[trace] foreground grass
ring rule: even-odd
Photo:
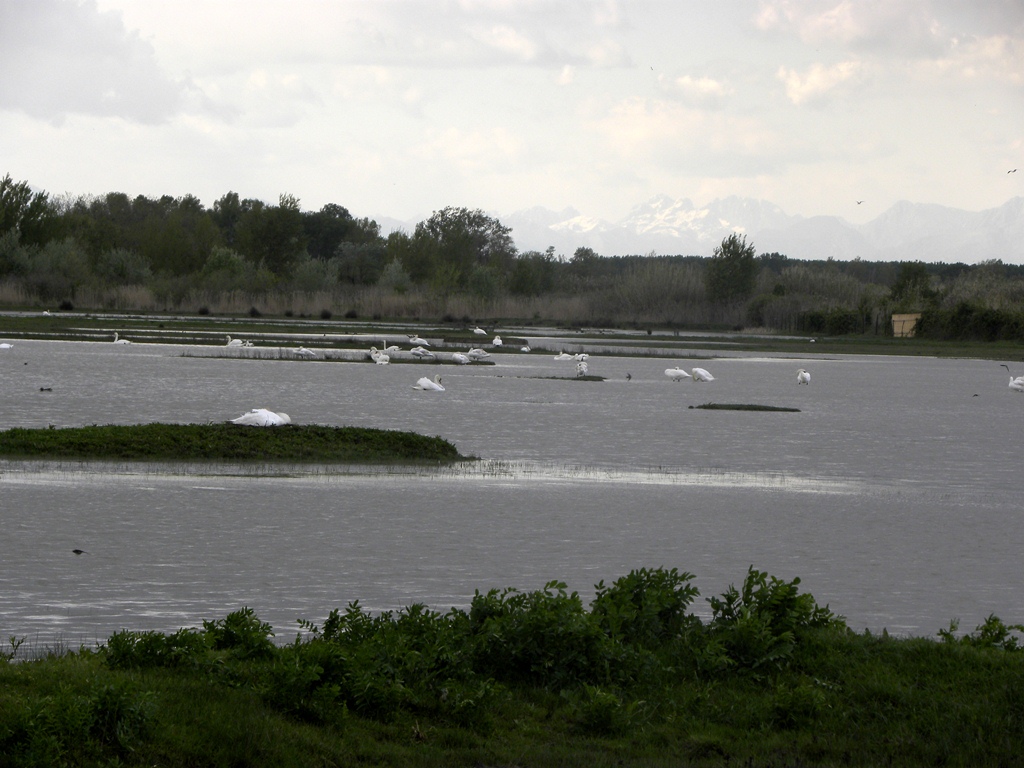
[[[602,581],[588,610],[556,581],[535,592],[497,591],[476,595],[469,610],[439,614],[417,606],[371,617],[356,604],[330,614],[321,626],[302,622],[303,635],[288,645],[274,645],[271,629],[247,608],[174,634],[121,631],[100,648],[8,664],[19,648],[0,655],[0,765],[314,766],[363,764],[381,766],[935,766],[1020,765],[1024,754],[1024,659],[1011,628],[992,616],[975,633],[956,638],[952,625],[940,641],[857,634],[796,586],[751,568],[742,586],[709,600],[715,615],[706,625],[686,610],[697,594],[686,572],[639,569],[606,587]]]
[[[152,424],[124,426],[111,425],[53,429],[32,429],[16,428],[0,432],[0,457],[19,458],[191,461],[196,460],[312,462],[378,462],[399,461],[452,462],[464,459],[450,442],[439,437],[428,437],[408,432],[364,428],[305,425],[265,428],[223,424]]]

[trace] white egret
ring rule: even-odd
[[[1024,376],[1013,377],[1012,373],[1010,373],[1009,368],[1006,364],[1001,364],[1001,367],[1005,367],[1010,375],[1009,385],[1008,385],[1011,390],[1019,392],[1024,392]]]
[[[439,373],[432,380],[427,377],[421,377],[413,387],[415,389],[433,391],[445,391],[445,387],[441,385],[441,377]]]
[[[674,368],[665,369],[664,373],[667,376],[678,382],[686,378],[690,378],[690,373],[678,366]]]
[[[452,360],[456,363],[460,365],[465,365],[470,363],[471,361],[467,355],[460,352],[457,352],[452,355]]]
[[[492,345],[496,347],[500,347],[503,346],[503,342],[500,336],[496,335],[492,341]]]
[[[802,368],[797,371],[797,384],[810,384],[810,373]]]
[[[691,372],[691,376],[694,381],[703,382],[709,382],[715,380],[715,377],[711,375],[708,371],[702,368],[698,368],[694,367]]]
[[[248,426],[257,426],[261,427],[278,426],[286,425],[291,423],[291,419],[286,413],[280,412],[276,413],[267,409],[259,408],[250,411],[235,419],[231,419],[231,423]]]
[[[123,339],[119,338],[119,334],[115,330],[114,335],[113,344],[126,345],[133,343],[127,339]]]
[[[226,346],[231,347],[239,347],[243,346],[243,341],[240,339],[234,339],[229,335],[225,338],[227,338]]]
[[[414,344],[420,346],[430,346],[429,342],[422,338],[418,335],[410,335],[409,338],[409,343]]]
[[[466,354],[470,359],[477,360],[481,360],[487,358],[491,354],[480,348],[471,348]]]

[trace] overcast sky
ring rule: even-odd
[[[901,199],[983,211],[1024,193],[1024,0],[689,0],[585,2],[581,0],[350,0],[0,0],[0,172],[52,194],[196,195],[208,206],[228,191],[275,203],[282,193],[295,195],[305,211],[337,202],[355,215],[419,220],[448,205],[482,209],[498,216],[538,205],[617,220],[655,194],[691,199],[699,205],[729,194],[770,200],[792,215],[838,215],[854,223],[866,222]]]

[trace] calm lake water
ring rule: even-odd
[[[229,420],[256,406],[289,413],[294,422],[379,427],[439,435],[482,462],[444,470],[304,468],[287,472],[275,467],[0,462],[0,634],[91,643],[123,628],[174,631],[249,605],[287,641],[301,618],[318,622],[355,599],[374,612],[422,602],[438,610],[467,606],[475,591],[509,586],[532,591],[557,578],[590,601],[595,586],[641,567],[675,567],[696,574],[698,614],[710,615],[704,599],[742,581],[750,565],[801,585],[859,629],[930,637],[956,617],[968,631],[993,612],[1008,622],[1024,622],[1021,436],[1024,397],[1007,389],[1005,371],[993,362],[884,357],[761,358],[732,352],[722,359],[590,357],[590,371],[604,382],[573,381],[574,363],[555,361],[552,354],[494,353],[495,366],[376,365],[316,360],[247,359],[256,352],[166,345],[22,341],[0,352],[0,428]],[[791,405],[798,413],[711,411],[690,408],[706,402]],[[674,365],[707,367],[718,379],[711,383],[673,382],[662,371]],[[441,372],[446,393],[413,390],[418,377]],[[799,367],[812,371],[810,386],[795,384]]]

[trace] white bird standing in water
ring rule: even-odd
[[[291,423],[290,417],[285,413],[276,413],[267,409],[261,408],[254,409],[231,421],[231,423],[248,426],[257,426],[261,427],[278,426],[286,425]]]
[[[810,373],[802,368],[797,371],[797,384],[805,384],[809,385],[810,381]]]
[[[121,345],[127,345],[132,343],[129,339],[120,339],[118,334],[115,330],[114,335],[113,343]]]
[[[439,373],[432,380],[427,377],[421,377],[413,387],[415,389],[433,391],[445,391],[445,387],[441,385],[441,377]]]
[[[678,366],[674,368],[665,369],[664,373],[667,376],[678,382],[685,378],[690,378],[690,373]]]
[[[691,376],[694,381],[703,382],[709,382],[715,380],[715,377],[711,375],[708,371],[702,368],[693,368],[691,372]]]
[[[1009,368],[1006,364],[1001,364],[1001,367],[1005,367],[1010,375],[1009,386],[1010,389],[1018,392],[1024,392],[1024,376],[1013,377],[1012,373],[1010,373]]]

